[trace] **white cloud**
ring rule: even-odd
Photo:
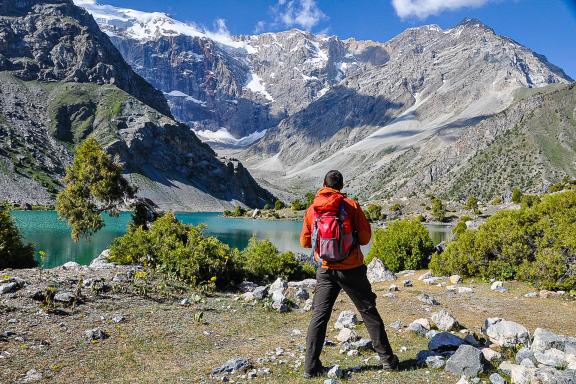
[[[328,18],[318,6],[316,0],[277,0],[276,4],[270,8],[273,20],[269,22],[262,20],[257,23],[254,29],[255,33],[260,33],[268,29],[277,29],[278,27],[289,28],[295,27],[309,31],[321,22],[328,19]]]
[[[411,16],[415,16],[422,19],[432,15],[436,15],[447,10],[454,10],[466,7],[479,7],[484,5],[491,0],[392,0],[392,4],[398,16],[403,19]]]

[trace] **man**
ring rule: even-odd
[[[383,369],[392,370],[398,368],[398,358],[393,353],[385,331],[383,322],[376,308],[376,297],[367,278],[366,269],[360,245],[368,244],[371,237],[371,228],[361,208],[355,201],[344,196],[339,192],[343,187],[343,176],[339,171],[333,170],[325,175],[323,187],[317,193],[313,203],[306,212],[300,239],[301,245],[307,248],[317,248],[316,244],[312,244],[313,238],[316,240],[314,223],[324,214],[344,210],[348,218],[355,235],[355,240],[348,256],[342,260],[327,262],[324,258],[316,274],[317,283],[313,301],[313,313],[307,333],[305,366],[304,378],[310,378],[321,375],[326,371],[319,358],[324,344],[328,324],[333,306],[340,291],[344,290],[351,299],[362,317],[373,343],[373,347],[380,357]],[[320,262],[318,252],[314,251],[315,261]]]

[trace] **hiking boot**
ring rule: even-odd
[[[319,377],[324,375],[328,372],[328,368],[324,367],[320,367],[322,368],[316,370],[312,372],[304,372],[303,376],[305,380],[306,379],[310,379]]]
[[[382,369],[385,370],[397,370],[399,366],[399,360],[397,356],[396,355],[392,355],[392,357],[387,361],[382,361]]]

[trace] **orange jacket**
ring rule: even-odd
[[[322,187],[317,193],[313,203],[306,211],[300,238],[301,245],[306,248],[312,248],[311,240],[314,215],[315,209],[321,212],[327,210],[334,210],[339,208],[339,196],[340,192],[332,188]],[[371,236],[371,227],[363,211],[355,200],[348,198],[344,198],[344,208],[350,218],[353,230],[357,232],[357,240],[360,245],[365,245],[369,243]],[[364,264],[364,257],[359,246],[356,246],[352,251],[349,257],[341,261],[328,263],[323,260],[321,267],[331,269],[350,269],[358,267]],[[316,260],[318,260],[317,254],[315,253]]]

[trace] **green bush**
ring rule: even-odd
[[[366,217],[370,220],[373,221],[379,220],[383,217],[382,212],[382,207],[378,205],[374,204],[369,204],[366,209],[365,212]]]
[[[268,240],[258,240],[253,236],[249,242],[248,246],[241,252],[240,258],[246,278],[258,281],[269,281],[281,277],[299,280],[304,278],[313,276],[313,267],[299,262],[292,252],[288,252],[280,253],[276,247]]]
[[[480,212],[478,205],[478,201],[476,197],[474,196],[470,196],[467,200],[464,206],[464,208],[471,211],[476,214],[479,214]]]
[[[292,202],[291,205],[292,210],[296,211],[300,211],[306,209],[306,207],[304,203],[301,200],[297,199]]]
[[[433,196],[432,201],[432,218],[437,221],[443,222],[445,220],[446,216],[446,211],[444,206],[442,202],[439,198]]]
[[[225,210],[224,212],[224,216],[231,217],[241,217],[245,215],[247,211],[241,205],[237,204],[234,210]]]
[[[499,205],[503,203],[503,200],[501,196],[496,196],[496,198],[495,196],[491,202],[492,205]]]
[[[284,208],[285,206],[285,205],[282,201],[278,200],[276,200],[274,206],[275,210],[280,210]]]
[[[531,207],[541,201],[540,196],[536,195],[523,195],[521,199],[521,205],[523,208],[527,208]]]
[[[134,225],[130,226],[128,232],[123,236],[115,239],[110,248],[110,260],[120,264],[142,263],[146,266],[179,278],[195,286],[215,281],[217,287],[225,287],[241,280],[240,265],[238,265],[238,252],[214,237],[205,237],[202,232],[205,227],[184,224],[177,220],[172,212],[168,212],[154,222],[148,231]]]
[[[32,246],[23,244],[20,232],[10,215],[10,210],[6,204],[0,202],[0,269],[11,268],[31,268],[37,265],[34,259],[34,250]]]
[[[395,272],[406,269],[419,269],[426,266],[428,258],[434,250],[434,245],[426,228],[423,224],[416,220],[403,219],[390,222],[385,228],[375,230],[372,245],[365,262],[369,263],[375,257],[381,259],[387,268]]]
[[[531,282],[537,287],[568,290],[576,288],[576,191],[568,191],[556,194],[544,196],[530,206],[526,205],[517,210],[503,210],[491,217],[476,230],[467,230],[459,235],[455,241],[450,242],[442,254],[434,256],[430,266],[436,274],[459,274],[465,276],[479,276],[484,278],[517,279]]]
[[[401,204],[397,203],[395,203],[390,206],[389,211],[392,213],[401,214],[402,208],[403,208]]]
[[[512,194],[512,202],[517,203],[515,204],[520,204],[523,195],[522,191],[518,188],[517,187],[513,189]]]
[[[312,205],[315,198],[315,194],[312,192],[310,191],[305,194],[305,197],[307,205],[308,206]]]

